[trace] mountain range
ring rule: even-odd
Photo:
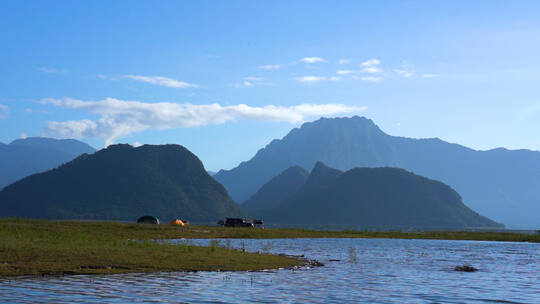
[[[477,212],[513,228],[536,228],[540,222],[540,152],[527,150],[509,150],[501,148],[484,151],[475,150],[456,144],[449,143],[437,138],[419,139],[392,136],[385,133],[369,119],[355,116],[350,118],[322,118],[316,121],[303,124],[300,128],[293,129],[282,139],[272,141],[251,159],[230,170],[221,170],[214,177],[225,186],[234,200],[241,203],[246,201],[264,184],[291,166],[299,166],[308,171],[319,161],[339,170],[347,170],[358,167],[391,167],[402,168],[413,173],[444,182],[460,193],[465,203]]]
[[[34,137],[15,140],[9,144],[0,143],[0,189],[26,176],[55,168],[62,164],[67,162],[84,153],[93,153],[97,150],[85,143],[72,139],[58,139]]]
[[[420,176],[398,168],[354,168],[344,172],[329,167],[318,161],[309,175],[305,175],[305,170],[297,166],[288,169],[265,184],[243,205],[251,216],[262,218],[269,224],[333,227],[338,228],[344,227],[382,229],[400,228],[435,229],[499,228],[504,226],[480,215],[464,205],[458,193],[443,183]]]
[[[225,188],[211,177],[205,170],[201,161],[187,149],[178,145],[144,145],[136,148],[125,144],[111,146],[89,155],[84,154],[69,162],[49,171],[29,176],[6,187],[0,193],[0,216],[9,216],[54,219],[69,219],[134,220],[143,215],[154,215],[166,221],[177,217],[198,222],[216,221],[229,216],[240,216],[244,214],[240,207],[230,198]]]

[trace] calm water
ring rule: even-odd
[[[186,303],[237,303],[242,302],[265,303],[476,303],[540,303],[540,244],[486,242],[424,240],[354,239],[281,239],[277,240],[231,240],[228,245],[252,251],[267,251],[297,255],[302,254],[325,263],[325,267],[297,270],[281,270],[265,272],[239,272],[235,273],[219,272],[131,274],[100,276],[72,276],[41,278],[24,278],[8,281],[0,281],[0,302],[36,303],[43,302],[68,303],[78,302],[93,303],[167,302]],[[481,270],[473,273],[453,272],[453,266],[469,264]],[[209,245],[209,240],[194,240],[189,243]]]

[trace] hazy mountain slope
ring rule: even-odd
[[[233,198],[238,202],[242,202],[248,198],[267,181],[290,166],[299,165],[306,169],[312,168],[315,163],[320,160],[332,167],[342,170],[346,170],[356,167],[377,167],[384,166],[399,167],[448,184],[462,195],[465,202],[474,210],[511,227],[527,227],[534,228],[540,226],[540,151],[494,149],[487,151],[478,151],[437,139],[415,139],[391,136],[384,133],[369,119],[355,116],[351,118],[322,119],[304,124],[299,128],[294,129],[282,139],[273,141],[263,149],[259,150],[253,158],[230,170],[222,170],[213,176],[226,187]]]
[[[371,228],[408,228],[431,229],[501,228],[501,225],[479,215],[464,205],[458,193],[443,183],[410,173],[402,169],[392,168],[356,168],[343,173],[335,178],[310,189],[305,188],[281,203],[273,209],[266,211],[263,215],[267,223],[342,226],[349,226]],[[313,169],[312,174],[320,174]]]
[[[29,137],[22,139],[17,139],[11,142],[9,146],[14,146],[23,147],[21,146],[49,149],[54,149],[63,151],[67,153],[75,155],[79,155],[85,153],[92,153],[96,150],[87,144],[77,140],[73,139],[58,139],[39,137]]]
[[[463,196],[465,202],[476,211],[511,227],[539,228],[540,223],[540,152],[524,150],[516,150],[496,149],[485,151],[478,151],[454,144],[450,144],[438,139],[413,140],[404,138],[397,138],[396,149],[399,159],[393,165],[445,182],[454,188]]]
[[[256,217],[260,214],[261,211],[275,207],[278,203],[296,193],[305,183],[308,177],[309,173],[300,166],[294,166],[287,169],[277,176],[273,178],[259,189],[251,198],[242,205],[242,208],[250,215]]]
[[[346,119],[327,119],[323,118],[315,122],[303,124],[301,128],[292,129],[282,140],[274,140],[264,148],[258,151],[252,159],[242,163],[237,167],[230,170],[220,170],[214,177],[225,186],[235,201],[242,202],[249,197],[267,181],[289,167],[299,165],[309,171],[318,160],[338,169],[345,170],[357,166],[383,166],[385,158],[391,158],[392,154],[391,148],[386,145],[384,133],[369,120],[357,117],[352,123]]]
[[[7,145],[0,145],[0,185],[0,189],[11,183],[29,175],[49,170],[69,161],[82,154],[95,152],[95,149],[85,143],[71,139],[67,139],[61,140],[49,138],[28,138],[24,139],[18,139]]]
[[[90,155],[83,155],[70,162],[50,171],[30,176],[6,187],[0,193],[0,216],[16,216],[46,218],[97,219],[134,220],[139,216],[148,214],[157,216],[165,220],[177,217],[185,218],[194,221],[212,221],[228,216],[239,216],[243,214],[239,206],[234,203],[227,193],[224,187],[208,175],[199,159],[182,146],[174,145],[153,146],[147,145],[136,148],[126,145],[114,145]]]

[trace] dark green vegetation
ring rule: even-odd
[[[277,188],[272,191],[262,191],[271,186],[285,184],[281,179],[289,179],[289,175],[284,173],[273,179],[266,185],[249,201],[253,215],[264,218],[267,223],[306,225],[332,225],[382,229],[395,228],[440,229],[489,228],[500,228],[504,226],[479,215],[464,205],[458,193],[445,184],[397,168],[355,168],[343,173],[318,162],[303,185],[294,193],[270,204],[267,202],[278,198],[273,192],[281,192]],[[261,201],[260,208],[257,208],[257,198]],[[295,178],[300,181],[302,177]]]
[[[142,215],[154,215],[166,222],[176,217],[188,219],[192,221],[216,221],[227,216],[240,216],[244,213],[231,199],[222,185],[209,176],[199,159],[184,147],[176,145],[168,145],[156,146],[146,145],[136,148],[129,145],[112,145],[91,155],[83,155],[70,162],[50,171],[25,178],[7,187],[0,192],[0,216],[10,216],[55,219],[109,219],[134,221]]]
[[[86,144],[79,141],[70,139],[62,140],[47,138],[37,138],[18,139],[7,145],[0,143],[0,190],[7,185],[27,176],[32,174],[46,171],[57,167],[62,164],[70,161],[81,154],[95,152],[95,149]]]
[[[53,222],[34,220],[10,220],[0,220],[0,277],[23,275],[58,274],[89,274],[135,272],[230,270],[256,270],[297,266],[302,265],[303,261],[275,255],[249,253],[220,247],[216,244],[206,247],[183,245],[158,244],[150,239],[179,238],[188,235],[183,228],[159,225],[127,224],[104,222]],[[195,235],[199,229],[190,229],[191,235]]]
[[[281,201],[291,196],[299,190],[301,186],[305,184],[309,174],[306,170],[298,166],[294,166],[289,168],[274,178],[264,185],[247,201],[241,207],[252,216],[257,217],[261,216],[258,211],[273,208]]]
[[[251,160],[244,162],[234,169],[220,171],[214,177],[225,186],[235,201],[242,203],[254,194],[263,185],[289,167],[297,165],[309,171],[319,160],[330,166],[342,170],[347,170],[357,167],[398,167],[426,177],[441,181],[449,185],[462,195],[467,205],[477,212],[504,223],[508,226],[538,228],[540,221],[540,151],[495,149],[486,151],[476,151],[460,145],[448,143],[437,138],[427,139],[415,139],[391,136],[385,133],[370,120],[362,117],[325,119],[303,124],[301,128],[294,129],[282,139],[273,141],[263,149],[259,150]]]

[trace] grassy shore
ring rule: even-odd
[[[20,275],[108,273],[172,271],[219,270],[254,270],[298,266],[302,261],[281,256],[241,252],[216,246],[204,247],[181,245],[155,244],[154,239],[203,238],[253,238],[262,239],[285,238],[380,238],[427,239],[502,241],[525,242],[540,242],[540,234],[532,235],[497,232],[475,232],[459,231],[410,233],[398,232],[324,231],[293,229],[268,229],[232,228],[201,226],[175,227],[164,225],[148,225],[104,222],[49,221],[13,219],[1,219],[0,224],[0,277]]]
[[[175,238],[182,237],[181,229],[164,226],[139,225],[135,224],[122,224],[107,222],[59,222],[9,219],[0,221],[0,278],[22,275],[87,274],[104,274],[132,272],[183,271],[210,271],[219,270],[228,271],[268,269],[297,266],[303,264],[301,260],[275,255],[250,253],[214,246],[205,247],[185,245],[158,244],[152,241],[153,238]]]
[[[380,232],[345,230],[339,231],[299,229],[295,228],[287,229],[278,229],[230,228],[215,226],[201,226],[195,225],[183,227],[177,227],[166,225],[146,225],[130,223],[81,221],[53,221],[18,219],[0,219],[0,233],[5,233],[6,229],[19,229],[30,232],[40,233],[49,233],[53,235],[90,235],[104,239],[119,239],[123,240],[132,239],[142,240],[165,239],[227,238],[265,239],[288,238],[381,238],[414,239],[466,240],[491,241],[530,242],[540,242],[540,234],[525,234],[505,232],[442,231],[422,232],[406,232],[392,231]]]
[[[183,238],[237,238],[260,239],[293,238],[382,238],[405,239],[426,239],[449,240],[501,241],[516,242],[540,242],[540,234],[525,234],[506,232],[441,231],[417,232],[383,231],[368,231],[346,230],[339,231],[323,230],[312,230],[292,228],[290,229],[279,229],[275,228],[269,229],[236,228],[210,227],[208,226],[193,226],[183,229],[180,235]],[[156,233],[161,235],[165,238],[177,238],[179,232],[160,227]]]

